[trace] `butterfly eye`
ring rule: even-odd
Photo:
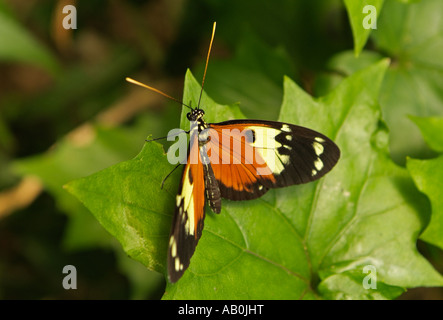
[[[187,113],[187,118],[190,122],[191,120],[191,112]]]

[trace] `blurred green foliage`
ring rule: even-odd
[[[138,90],[124,81],[127,75],[165,90],[172,96],[181,97],[185,72],[188,67],[201,80],[212,22],[217,21],[218,27],[205,85],[208,95],[218,103],[231,105],[237,103],[247,118],[278,119],[283,96],[283,76],[288,76],[308,93],[317,97],[326,95],[351,75],[385,57],[391,58],[377,98],[389,131],[389,146],[392,159],[403,166],[408,156],[424,161],[439,154],[435,137],[441,140],[441,132],[437,130],[430,135],[425,133],[427,126],[418,120],[424,117],[443,118],[443,3],[438,0],[406,1],[389,0],[381,1],[241,1],[228,0],[164,1],[61,1],[39,0],[18,2],[2,0],[0,6],[0,195],[0,298],[61,299],[156,299],[162,297],[166,286],[162,275],[149,271],[140,263],[128,258],[115,238],[109,235],[85,207],[61,187],[66,183],[135,157],[140,151],[147,136],[161,137],[180,124],[180,109],[174,103],[151,97],[152,92]],[[418,188],[428,196],[431,204],[422,214],[423,230],[431,222],[431,230],[426,233],[419,247],[438,271],[443,271],[439,223],[443,206],[436,200],[441,188],[432,188],[432,172],[441,175],[441,167],[432,162],[419,166],[408,160],[408,168]],[[36,175],[41,181],[41,192],[31,203],[18,207],[12,193],[23,178]],[[343,286],[350,287],[361,279],[351,273],[345,273],[322,284],[318,289],[329,298],[338,298]],[[357,3],[371,4],[377,7],[377,30],[366,30],[357,22],[365,16]],[[63,265],[74,264],[78,271],[78,290],[66,290],[61,286]],[[77,30],[62,30],[62,6],[73,3],[77,9]],[[441,290],[420,292],[419,298],[443,298]],[[17,190],[18,199],[27,197],[26,191]],[[398,296],[396,290],[386,298]]]

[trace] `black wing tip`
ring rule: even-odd
[[[171,283],[175,283],[183,276],[184,272],[176,272],[173,270],[168,270],[168,277],[167,277],[169,282]]]
[[[316,160],[320,160],[323,167],[320,169],[317,168],[315,162],[311,172],[312,174],[310,181],[314,181],[320,179],[332,170],[337,164],[340,158],[341,154],[340,149],[334,141],[325,136],[321,135],[320,139],[325,140],[321,143],[324,148],[323,154],[317,156]],[[314,141],[318,141],[315,138]]]
[[[328,137],[320,133],[307,128],[292,125],[287,125],[291,128],[294,138],[290,140],[286,139],[287,134],[285,131],[276,137],[283,146],[278,150],[280,154],[284,154],[290,157],[290,161],[284,164],[284,170],[277,175],[277,182],[272,187],[280,188],[292,185],[303,184],[318,180],[324,176],[332,170],[338,162],[341,155],[340,148]],[[283,145],[287,145],[291,147],[287,150]]]
[[[183,264],[178,256],[173,257],[171,253],[171,249],[168,252],[168,263],[167,261],[168,269],[168,274],[167,278],[170,283],[174,283],[178,281],[183,275],[189,265]]]

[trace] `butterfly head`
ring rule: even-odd
[[[204,114],[205,114],[203,110],[201,109],[193,109],[191,112],[187,113],[187,119],[190,121],[197,121],[202,118],[203,118]]]

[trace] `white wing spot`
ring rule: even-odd
[[[174,259],[176,257],[177,253],[177,246],[174,236],[171,236],[170,243],[171,251],[171,255]]]
[[[323,145],[321,143],[317,142],[313,142],[312,145],[317,156],[319,156],[323,153],[324,149]]]
[[[317,172],[314,168],[311,173],[311,176],[315,176],[317,173]]]
[[[315,168],[319,171],[323,169],[322,168],[324,167],[324,165],[320,158],[317,158],[317,159],[314,163]]]
[[[179,206],[182,199],[182,196],[181,195],[177,195],[176,200],[176,206],[178,207]]]
[[[290,127],[286,124],[285,124],[281,127],[281,131],[287,132],[291,132],[291,131]]]
[[[185,226],[184,224],[185,229],[185,233],[188,235],[193,235],[193,229],[191,229],[191,222],[189,218],[187,218],[186,221]]]
[[[316,137],[315,140],[316,141],[320,143],[324,143],[326,141],[324,139],[320,137]]]
[[[193,184],[186,178],[184,182],[183,187],[181,194],[176,197],[180,197],[180,200],[184,199],[180,204],[179,211],[180,216],[181,214],[182,223],[184,223],[184,228],[187,235],[194,235],[194,205]],[[189,174],[189,169],[183,173],[187,175]]]
[[[288,135],[290,134],[286,135],[285,137],[288,141],[292,141],[292,135]]]
[[[176,271],[180,271],[180,264],[181,266],[180,259],[177,257],[175,257],[175,269]]]

